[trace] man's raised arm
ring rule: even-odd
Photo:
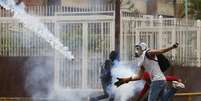
[[[171,46],[171,47],[159,49],[152,49],[148,51],[148,54],[151,56],[161,54],[169,51],[178,47],[178,45],[180,44],[176,43]]]

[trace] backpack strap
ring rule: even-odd
[[[150,52],[150,49],[148,49],[147,51],[146,49],[145,56],[149,59],[157,62],[159,61],[151,57],[148,53],[149,50]]]

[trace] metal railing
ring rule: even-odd
[[[200,96],[201,98],[201,92],[196,92],[194,93],[178,93],[174,96],[183,97],[189,97],[187,98],[188,100],[186,101],[193,101],[192,98],[192,97],[196,96]]]
[[[153,48],[161,48],[168,47],[174,43],[178,41],[180,45],[177,49],[170,52],[166,55],[173,57],[171,58],[177,63],[188,66],[196,66],[200,67],[201,65],[201,44],[200,40],[201,36],[201,25],[200,20],[194,21],[189,21],[187,24],[186,22],[179,19],[171,18],[165,18],[161,17],[155,18],[152,16],[146,16],[142,18],[123,17],[121,23],[122,21],[121,29],[122,27],[121,42],[121,55],[122,59],[127,61],[131,61],[135,58],[133,58],[134,49],[134,45],[140,42],[144,42],[148,44],[148,47]]]

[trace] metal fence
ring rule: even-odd
[[[196,66],[200,67],[200,59],[201,61],[200,54],[201,56],[200,49],[201,45],[200,40],[201,36],[200,38],[201,31],[200,29],[201,25],[200,20],[195,21],[189,20],[188,21],[179,19],[171,18],[164,18],[161,16],[155,18],[152,16],[145,16],[142,18],[135,18],[127,16],[126,16],[122,18],[122,22],[121,29],[122,27],[121,44],[121,57],[125,60],[129,61],[134,60],[134,45],[140,42],[144,42],[147,43],[150,48],[162,48],[171,46],[174,42],[179,42],[180,46],[177,49],[167,53],[167,54],[172,61],[173,62],[181,65],[190,66]]]
[[[67,88],[85,88],[100,89],[100,82],[99,78],[100,74],[100,67],[103,63],[105,59],[107,59],[110,51],[114,49],[114,32],[115,28],[114,17],[114,5],[98,5],[100,6],[82,8],[78,6],[73,7],[57,6],[31,7],[27,9],[28,13],[38,16],[41,20],[54,35],[59,38],[64,45],[69,47],[69,48],[75,56],[75,61],[69,61],[65,59],[52,49],[50,45],[42,39],[38,37],[30,30],[24,28],[22,23],[20,23],[15,19],[11,19],[12,13],[1,11],[0,26],[0,56],[55,56],[55,83]],[[134,17],[134,13],[126,11],[122,11],[121,20],[121,60],[133,62],[134,58],[133,56],[134,50],[134,45],[137,43],[142,41],[147,43],[150,48],[160,48],[170,46],[173,42],[178,42],[182,45],[178,49],[167,54],[169,56],[177,63],[191,66],[193,65],[200,66],[200,49],[201,41],[200,43],[201,26],[200,21],[189,21],[187,22],[173,18],[167,18],[147,16]]]

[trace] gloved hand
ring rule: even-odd
[[[179,44],[177,41],[174,45],[173,43],[173,46],[171,47],[176,48],[180,45]]]
[[[113,84],[118,87],[125,83],[127,83],[131,80],[131,76],[130,78],[116,78],[119,80]]]

